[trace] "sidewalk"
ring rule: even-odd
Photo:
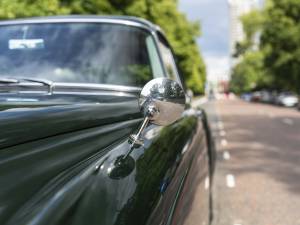
[[[192,107],[197,107],[197,106],[205,104],[208,100],[206,96],[199,96],[201,97],[197,97],[193,98],[192,102],[191,103]]]

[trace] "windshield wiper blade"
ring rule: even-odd
[[[48,86],[48,93],[51,94],[53,93],[53,82],[45,79],[33,78],[19,78],[19,82],[21,80],[25,81],[38,83]]]
[[[48,93],[51,94],[53,93],[53,82],[45,79],[31,78],[23,78],[16,77],[18,78],[0,78],[0,83],[9,84],[22,84],[22,81],[32,82],[35,83],[39,83],[48,86]]]
[[[8,84],[13,83],[19,83],[19,80],[18,79],[10,78],[0,78],[0,83]]]

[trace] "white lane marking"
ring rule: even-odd
[[[218,127],[220,130],[224,129],[224,126],[222,122],[220,120],[218,123]]]
[[[220,131],[220,136],[222,137],[226,136],[226,132],[223,130]]]
[[[232,174],[228,174],[226,177],[226,181],[227,187],[232,188],[236,187],[235,186],[235,178]]]
[[[285,118],[281,121],[284,123],[289,125],[293,125],[294,124],[293,120],[292,120],[288,118]]]
[[[205,189],[208,190],[210,185],[210,182],[209,177],[206,177],[205,180]]]
[[[223,158],[226,160],[229,160],[230,158],[231,157],[229,152],[227,151],[226,150],[223,154]]]
[[[226,139],[222,139],[221,141],[221,145],[224,147],[228,145],[228,143]]]

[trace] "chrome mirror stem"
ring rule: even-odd
[[[123,157],[123,159],[126,159],[134,149],[139,147],[142,146],[143,146],[143,140],[141,139],[140,138],[143,131],[147,126],[150,120],[149,116],[145,117],[141,126],[139,129],[138,133],[130,135],[128,142],[130,143],[130,147],[128,151]]]
[[[143,140],[140,139],[141,134],[143,131],[147,126],[150,120],[148,116],[146,117],[145,117],[141,126],[139,129],[139,130],[137,134],[134,134],[130,135],[129,139],[129,143],[132,145],[129,147],[134,148],[144,145],[143,144]]]

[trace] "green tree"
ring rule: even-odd
[[[263,14],[262,11],[256,10],[252,10],[254,11],[251,11],[247,14],[243,15],[240,19],[243,25],[243,30],[245,35],[245,39],[242,41],[237,43],[236,46],[236,51],[233,57],[237,57],[241,56],[250,50],[258,50],[258,37],[264,23],[264,19],[265,19]]]
[[[299,0],[267,0],[265,9],[261,11],[253,11],[241,18],[246,36],[245,40],[237,45],[235,56],[239,58],[241,62],[234,68],[232,76],[232,86],[236,87],[236,85],[242,81],[249,84],[242,85],[238,91],[247,90],[251,82],[260,83],[261,86],[272,88],[290,90],[296,92],[300,92],[300,23],[300,4]],[[250,63],[248,56],[250,52],[257,54],[262,61],[262,65]],[[260,33],[260,45],[255,44],[255,36]],[[260,76],[251,76],[248,71],[255,71]],[[242,75],[241,71],[245,72]],[[246,79],[247,75],[250,77]]]
[[[200,34],[200,27],[198,22],[189,22],[184,14],[178,11],[178,4],[176,0],[34,0],[0,0],[0,19],[9,19],[21,17],[66,14],[87,14],[108,15],[112,14],[117,15],[128,15],[140,17],[147,19],[161,26],[174,49],[178,64],[180,70],[184,76],[187,87],[193,90],[197,94],[203,93],[206,73],[205,66],[195,40]]]
[[[234,55],[237,59],[238,62],[232,71],[232,75],[230,85],[231,90],[236,93],[240,93],[249,91],[260,86],[265,86],[265,82],[269,82],[266,77],[266,73],[263,62],[264,60],[264,52],[259,49],[258,36],[260,31],[263,24],[264,19],[263,15],[260,11],[254,10],[240,18],[242,22],[245,35],[245,39],[236,45],[236,51]]]
[[[0,19],[12,19],[21,17],[44,16],[54,15],[61,14],[67,14],[71,11],[67,8],[62,6],[59,0],[34,0],[36,1],[30,0],[0,0]]]
[[[233,70],[231,84],[230,82],[230,87],[232,91],[239,94],[243,92],[251,91],[251,90],[260,86],[264,86],[264,83],[268,81],[266,81],[265,73],[263,65],[263,54],[259,51],[251,51],[253,52],[248,52],[243,55],[243,58],[240,63],[237,64]]]
[[[274,84],[278,87],[299,92],[300,88],[300,23],[299,25],[300,17],[300,2],[297,0],[282,0],[278,1],[272,0],[274,1],[269,1],[265,13],[266,20],[262,29],[261,44],[261,49],[264,49],[265,55],[264,65],[273,76]]]

